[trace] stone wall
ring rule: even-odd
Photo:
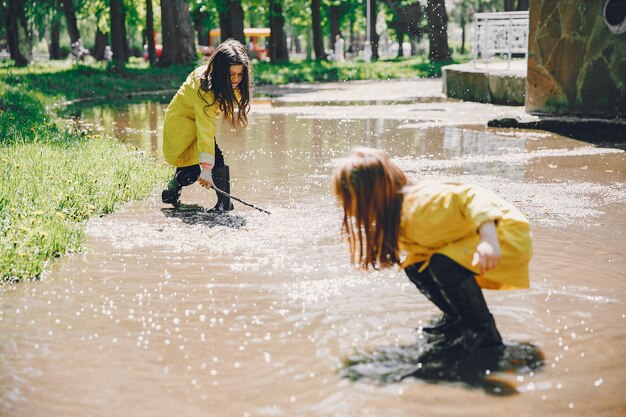
[[[526,108],[529,113],[585,116],[611,118],[626,116],[626,33],[615,34],[610,31],[604,19],[604,6],[607,0],[531,0],[529,12],[529,51],[526,93]]]

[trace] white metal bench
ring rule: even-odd
[[[473,54],[474,67],[479,58],[485,61],[497,55],[506,55],[509,67],[512,54],[522,54],[527,55],[528,45],[529,16],[528,11],[522,11],[520,12],[480,13],[475,13],[473,41]]]

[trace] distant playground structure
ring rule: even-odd
[[[267,46],[269,37],[271,32],[270,28],[244,28],[244,34],[247,48],[252,59],[265,60],[269,57],[269,51]],[[218,45],[221,41],[221,32],[220,28],[210,29],[210,44],[207,46],[212,49]]]

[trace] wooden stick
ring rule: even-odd
[[[245,205],[253,208],[259,211],[269,214],[271,214],[270,212],[261,208],[257,207],[227,193],[226,192],[221,190],[214,185],[212,185],[211,188],[216,191],[216,192],[225,196],[231,199],[239,202]]]

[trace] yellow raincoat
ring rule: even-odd
[[[206,162],[215,165],[215,144],[216,120],[220,113],[218,105],[211,91],[207,92],[200,90],[200,79],[207,67],[206,66],[198,68],[191,72],[169,104],[166,112],[163,130],[163,151],[166,161],[175,167],[184,167]]]
[[[399,248],[406,256],[401,263],[401,269],[418,262],[427,262],[434,253],[443,254],[464,267],[476,273],[476,279],[481,288],[494,289],[516,289],[529,287],[528,265],[532,255],[532,247],[529,223],[520,211],[491,191],[475,186],[447,183],[420,183],[414,187],[408,188],[403,200],[399,236]],[[480,241],[478,227],[486,221],[495,221],[501,252],[500,265],[480,276],[480,267],[471,265],[476,248]]]

